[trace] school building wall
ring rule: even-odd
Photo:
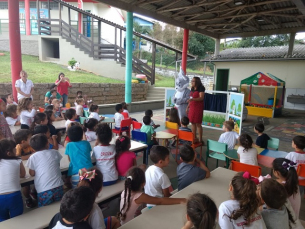
[[[266,61],[247,61],[225,62],[214,62],[216,71],[215,74],[215,82],[217,82],[217,69],[229,69],[228,90],[232,87],[239,87],[242,80],[258,72],[270,73],[286,82],[286,89],[284,105],[285,108],[301,110],[305,110],[305,104],[293,104],[287,102],[287,95],[305,95],[305,60],[294,60],[272,61],[264,60]]]

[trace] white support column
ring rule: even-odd
[[[292,56],[293,52],[295,37],[296,33],[290,33],[290,37],[288,51],[287,56],[290,57]]]
[[[215,39],[215,50],[214,54],[215,52],[215,56],[216,58],[219,54],[220,46],[220,39]]]

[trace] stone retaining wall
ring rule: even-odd
[[[38,40],[21,40],[21,53],[26,55],[39,56]],[[9,39],[4,39],[0,38],[0,51],[5,51],[10,52],[10,50]]]
[[[125,95],[125,84],[113,84],[91,83],[72,83],[72,87],[69,90],[69,101],[73,106],[77,91],[81,91],[88,96],[89,99],[92,99],[94,104],[107,104],[120,103],[124,101]],[[44,98],[46,93],[49,89],[52,84],[40,84],[36,83],[34,86],[34,90],[33,97],[35,106],[44,106]],[[132,102],[142,101],[146,100],[146,97],[148,88],[148,84],[132,84]],[[0,86],[0,95],[1,97],[6,94],[11,93],[12,89],[12,85],[9,83],[5,84],[1,83]]]

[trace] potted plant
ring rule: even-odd
[[[69,62],[68,60],[68,63],[69,67],[71,67],[71,70],[74,70],[74,67],[77,62],[73,57]],[[69,69],[70,69],[70,68],[69,68]]]

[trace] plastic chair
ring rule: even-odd
[[[84,116],[87,118],[89,118],[90,114],[90,112],[86,110],[84,110]]]
[[[122,112],[122,114],[124,117],[124,119],[128,119],[129,117],[129,116],[127,112]]]
[[[238,162],[233,160],[231,163],[231,168],[233,171],[240,172],[244,172],[248,171],[251,175],[258,178],[261,174],[261,167],[259,166],[251,165]]]
[[[297,168],[297,173],[299,177],[305,177],[305,164],[299,164]],[[303,179],[299,179],[299,186],[305,186],[305,180]]]
[[[126,132],[129,137],[130,135],[130,128],[132,123],[132,119],[130,117],[129,119],[125,119],[121,121],[121,128],[119,130],[113,129],[112,128],[112,132],[116,134],[117,135],[122,135],[122,132]],[[127,126],[127,129],[125,130],[121,130],[125,127],[126,128]]]
[[[85,121],[85,120],[89,119],[86,117],[79,117],[80,119],[80,124],[82,124],[83,125]]]
[[[143,132],[132,130],[132,140],[141,142],[148,145],[148,146],[146,149],[146,154],[145,163],[147,166],[148,162],[148,159],[149,151],[151,147],[147,142],[147,134],[144,132]]]
[[[167,127],[165,128],[173,129],[177,129],[178,130],[179,129],[179,125],[177,123],[166,121],[165,126]]]
[[[194,136],[192,132],[182,131],[183,130],[178,130],[178,137],[176,147],[176,161],[177,163],[178,146],[179,141],[179,140],[183,140],[186,141],[191,142],[191,146],[194,150],[199,147],[200,147],[200,161],[202,157],[202,146],[203,146],[202,142],[194,143]],[[179,145],[183,145],[181,144],[179,144]]]
[[[142,126],[142,123],[140,123],[136,121],[132,121],[133,129],[133,130],[137,129],[135,130],[140,130]]]
[[[42,113],[46,110],[45,109],[41,107],[39,107],[39,112]]]
[[[267,148],[269,149],[271,148],[276,150],[277,151],[279,147],[279,142],[280,142],[278,138],[270,138],[270,140],[268,140],[268,143]]]
[[[65,107],[69,109],[70,107],[71,109],[71,104],[70,103],[66,103]]]
[[[227,150],[227,144],[223,143],[219,143],[219,142],[208,139],[207,142],[206,160],[206,165],[207,167],[208,159],[209,157],[217,160],[216,163],[216,167],[218,167],[218,160],[225,161],[226,161],[226,158],[224,154]],[[213,152],[210,152],[211,151]]]

